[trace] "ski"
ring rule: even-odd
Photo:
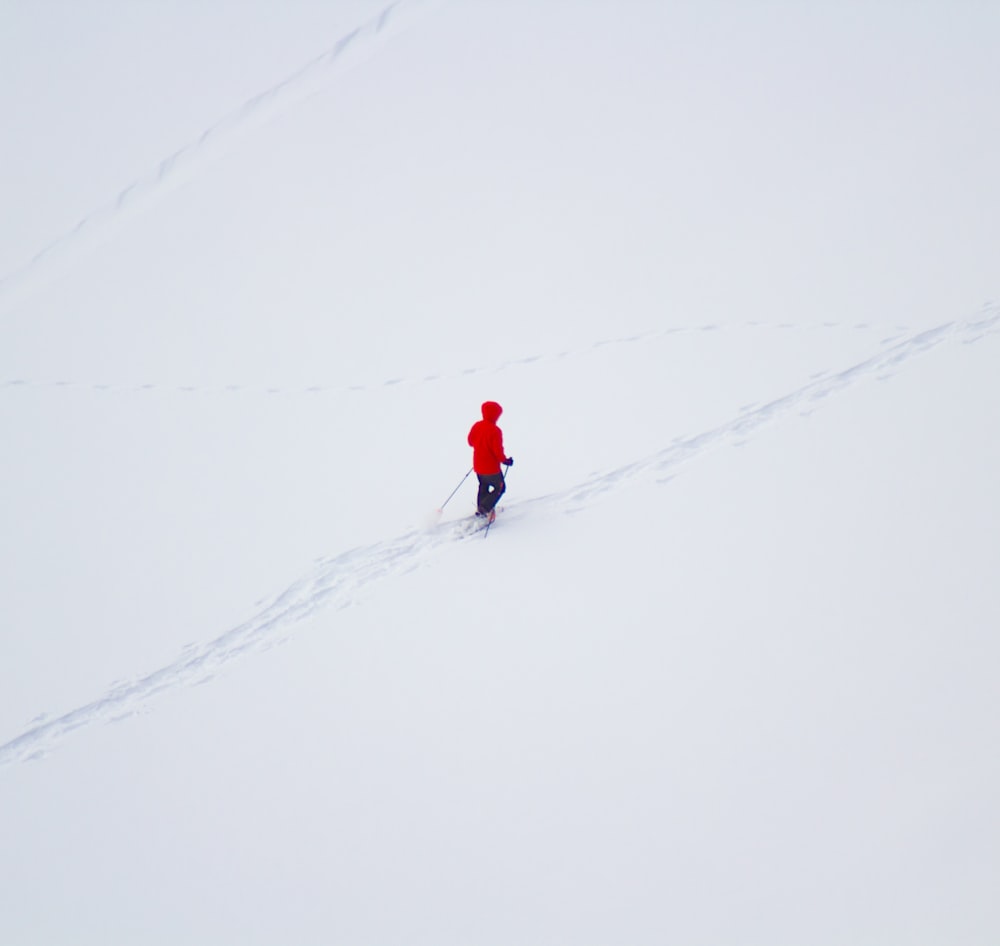
[[[460,528],[462,536],[469,536],[481,533],[486,537],[491,526],[496,520],[498,512],[502,511],[502,507],[497,507],[488,514],[483,516],[476,514],[469,518],[460,521]]]

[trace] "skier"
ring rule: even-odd
[[[505,479],[501,469],[501,464],[509,468],[515,462],[505,454],[501,430],[496,423],[502,413],[502,407],[494,401],[488,401],[481,404],[482,419],[473,425],[468,436],[468,443],[473,449],[473,468],[479,480],[476,515],[492,519],[495,515],[495,507],[505,490]]]

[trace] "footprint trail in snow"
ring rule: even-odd
[[[117,720],[133,715],[157,694],[208,680],[240,655],[273,646],[287,638],[301,620],[323,609],[341,609],[351,604],[357,591],[386,577],[413,569],[446,545],[472,538],[459,523],[447,522],[426,530],[416,529],[388,540],[356,548],[319,562],[312,573],[295,582],[254,616],[211,641],[186,648],[175,661],[147,675],[118,684],[93,701],[52,719],[41,717],[29,728],[0,747],[0,766],[43,758],[68,733],[90,724]],[[859,363],[812,381],[771,402],[746,411],[722,425],[677,442],[653,454],[598,474],[566,490],[516,504],[508,509],[508,519],[522,513],[558,514],[581,509],[638,481],[667,481],[686,463],[715,448],[743,442],[757,430],[792,413],[813,409],[822,401],[866,379],[886,377],[909,360],[950,340],[970,344],[1000,329],[1000,309],[992,306],[975,318],[946,324],[904,338]]]

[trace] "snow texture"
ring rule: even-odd
[[[997,305],[1000,13],[983,5],[852,5],[370,2],[81,10],[15,3],[0,14],[7,136],[0,243],[0,496],[0,940],[4,943],[385,943],[989,944],[1000,938],[1000,755],[997,751],[1000,572],[1000,309]],[[470,527],[475,487],[464,437],[485,399],[498,399],[511,467],[502,513],[487,533]]]

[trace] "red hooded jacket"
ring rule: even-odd
[[[502,408],[497,402],[487,401],[481,407],[483,419],[472,426],[468,436],[468,443],[473,449],[473,469],[477,474],[494,475],[501,473],[500,466],[507,459],[504,449],[501,431],[496,422],[502,413]]]

